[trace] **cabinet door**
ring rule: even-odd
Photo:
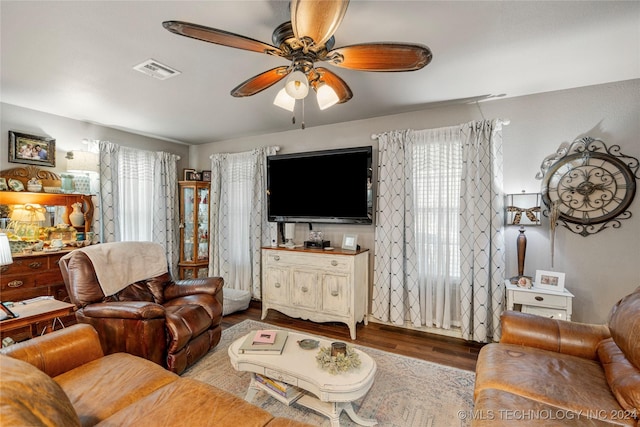
[[[186,261],[188,262],[195,261],[195,245],[194,238],[196,226],[195,219],[196,218],[195,211],[195,199],[196,201],[195,187],[189,186],[181,187],[181,214],[182,218],[181,237],[182,248],[180,260],[182,262]]]
[[[343,274],[323,274],[322,281],[322,308],[323,312],[330,312],[345,315],[350,313],[350,289],[349,285],[351,276]]]
[[[317,305],[318,285],[318,279],[319,275],[317,272],[306,270],[294,269],[292,273],[293,281],[291,295],[292,300],[291,301],[292,305],[303,308],[316,309]]]
[[[288,304],[289,286],[289,270],[275,267],[271,267],[265,270],[265,282],[263,285],[264,298],[271,303],[282,304]]]

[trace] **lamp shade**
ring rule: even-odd
[[[97,153],[95,153],[84,151],[70,151],[67,156],[67,171],[72,172],[98,172],[98,157]]]
[[[11,251],[8,238],[5,233],[0,233],[0,265],[7,265],[12,263]]]
[[[288,95],[285,88],[284,88],[279,91],[274,100],[273,104],[288,111],[292,112],[294,111],[296,99]]]
[[[45,215],[46,209],[38,204],[27,204],[23,205],[15,205],[12,212],[10,216],[11,221],[23,223],[31,223],[40,222],[45,220]]]
[[[517,194],[507,194],[505,198],[506,224],[510,225],[529,226],[540,225],[541,199],[541,195],[538,193],[523,193],[525,192]]]
[[[319,86],[317,90],[317,100],[320,110],[324,110],[336,104],[340,100],[334,89],[325,83]]]
[[[306,76],[303,72],[299,71],[294,71],[288,77],[285,85],[285,89],[288,95],[296,99],[302,99],[306,97],[308,93],[309,89],[309,84]]]

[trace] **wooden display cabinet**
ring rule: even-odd
[[[210,183],[202,181],[179,181],[180,195],[180,243],[179,278],[184,279],[208,277],[209,257],[209,217]]]

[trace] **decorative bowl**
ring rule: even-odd
[[[319,342],[318,340],[310,339],[305,339],[297,341],[298,344],[302,349],[309,350],[317,348],[319,346]]]

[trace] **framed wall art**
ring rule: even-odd
[[[537,270],[535,279],[534,283],[534,287],[537,288],[549,290],[561,293],[564,291],[565,273],[556,272],[540,270]]]
[[[9,131],[9,162],[34,165],[40,166],[55,167],[55,139],[47,137],[31,135],[12,131]]]

